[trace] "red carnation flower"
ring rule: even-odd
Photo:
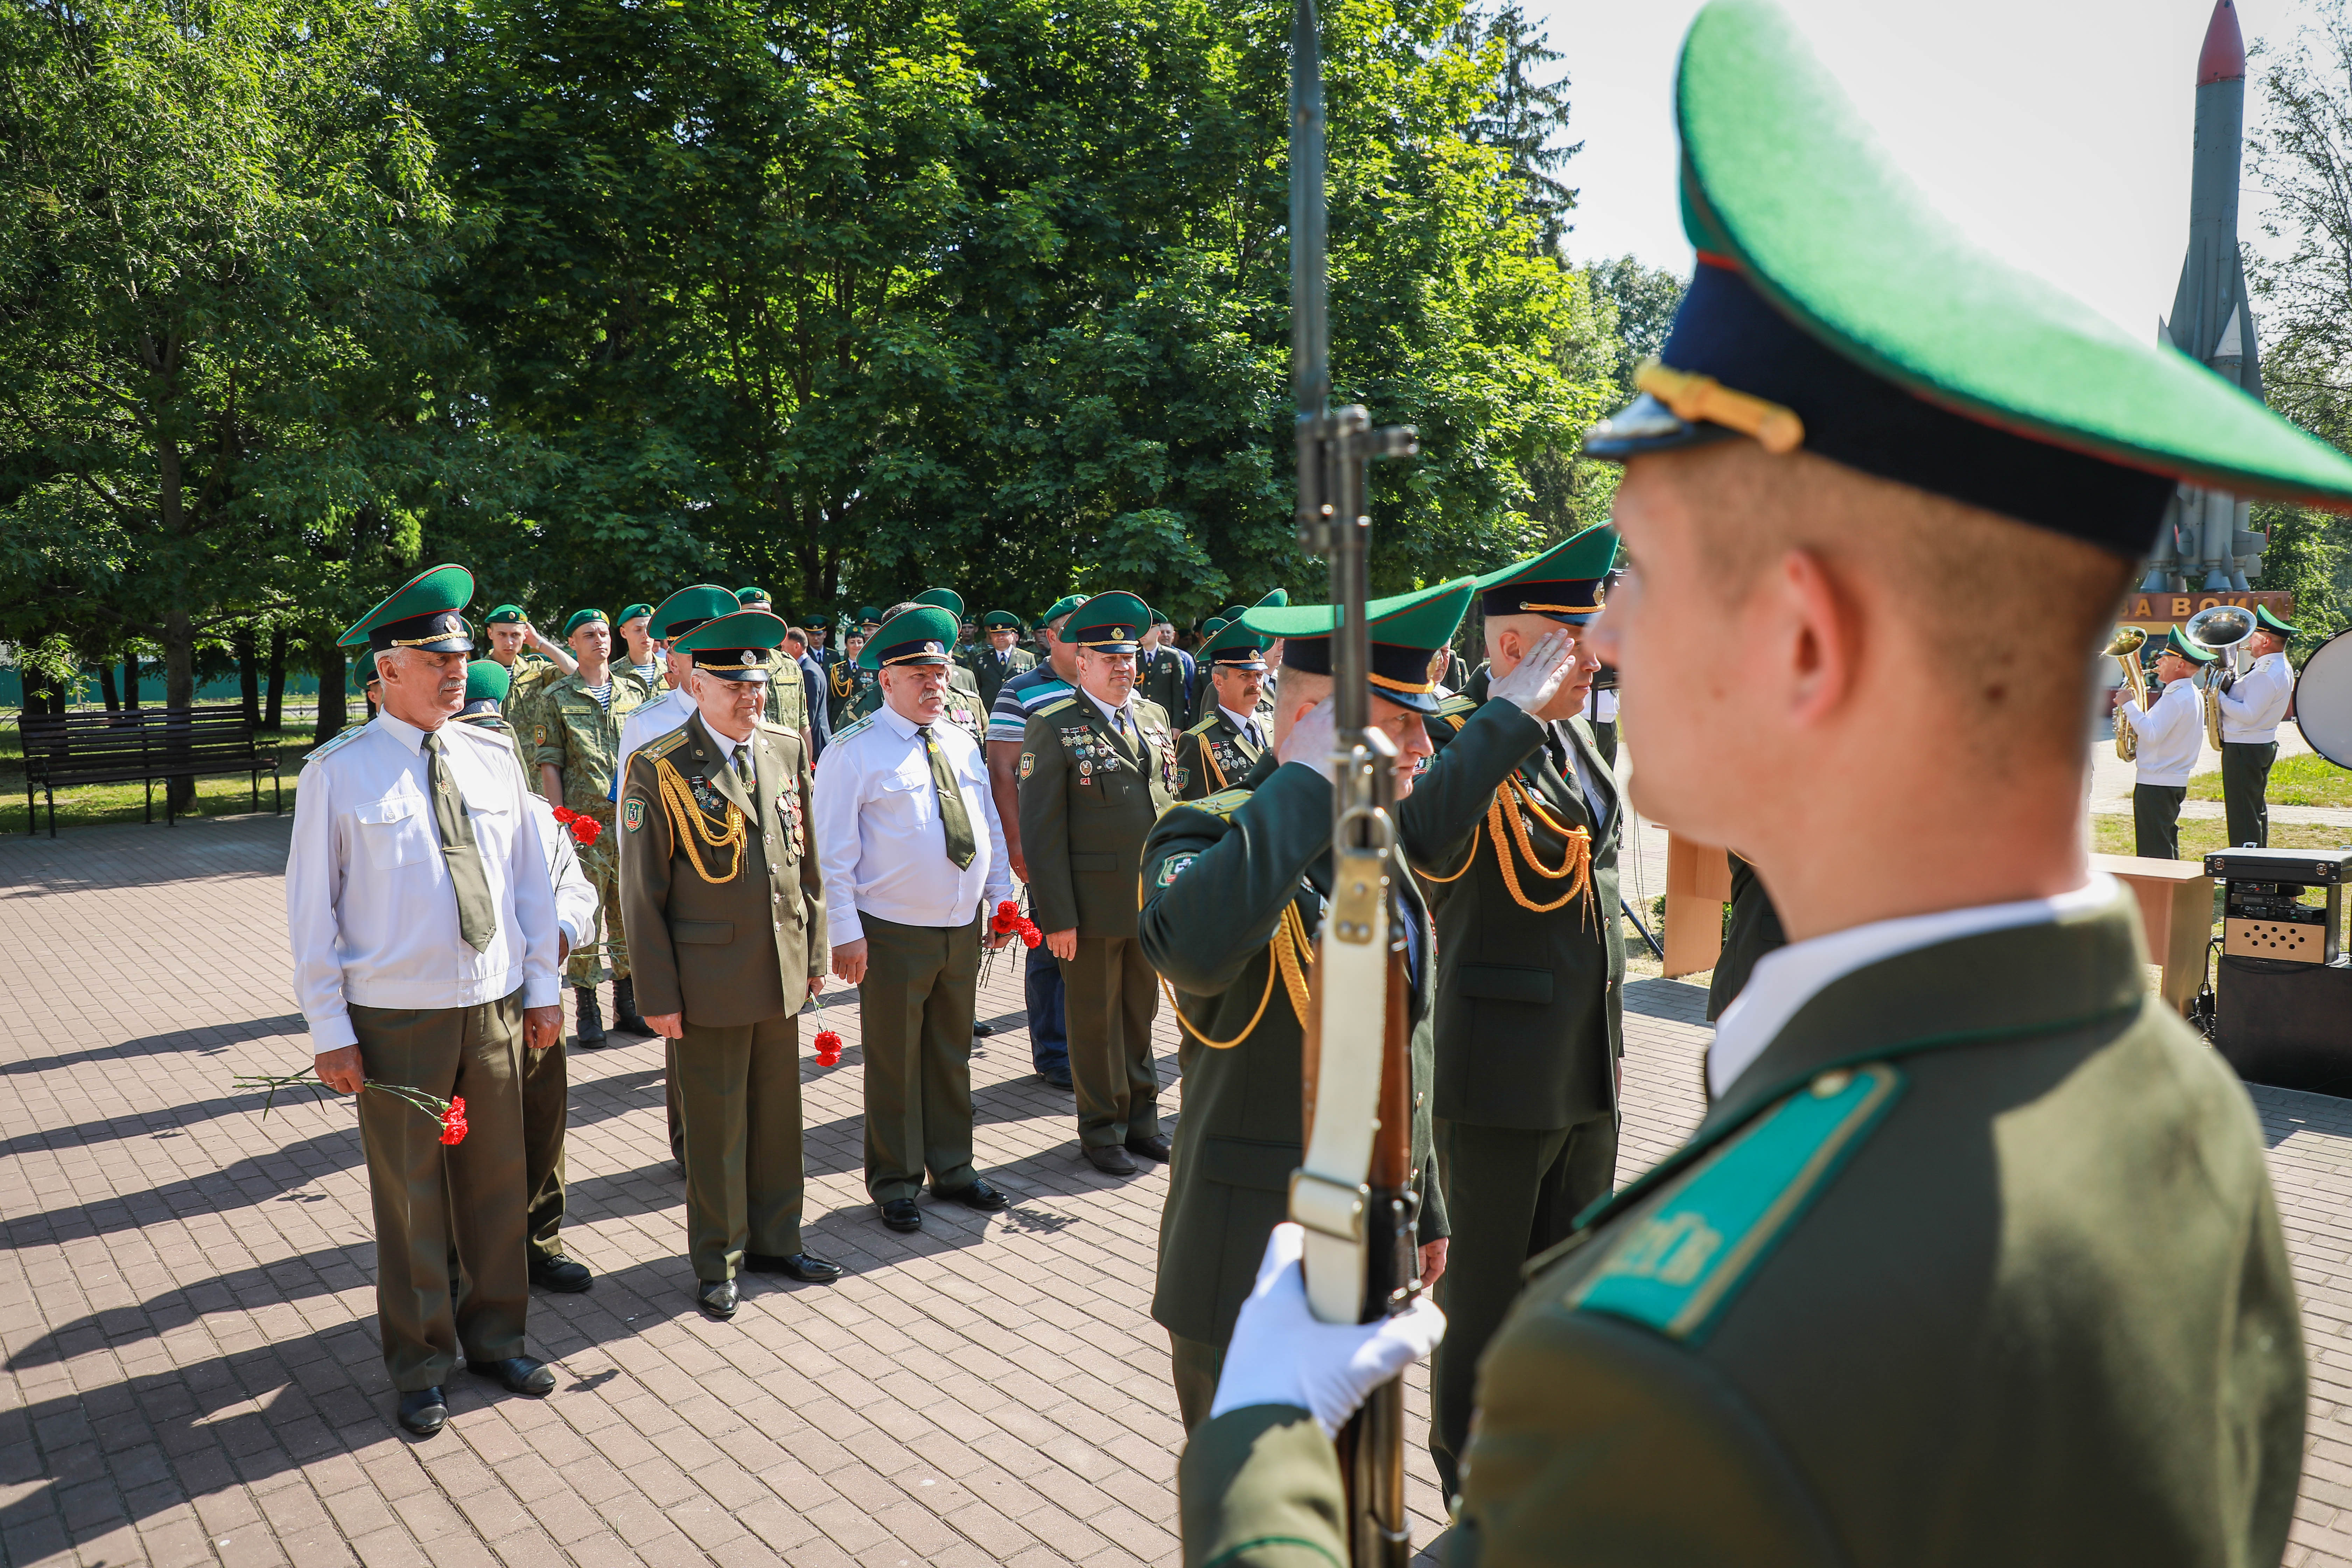
[[[468,1131],[468,1125],[465,1114],[465,1100],[461,1096],[452,1100],[448,1110],[440,1116],[441,1131],[439,1142],[446,1145],[454,1145],[461,1142]]]
[[[576,814],[569,825],[576,840],[582,847],[593,847],[601,834],[602,825],[593,817]]]
[[[814,1037],[814,1044],[819,1066],[832,1067],[839,1062],[843,1047],[843,1038],[837,1032],[827,1029],[819,1033]]]
[[[566,807],[557,806],[552,809],[553,818],[560,824],[570,824],[580,815]]]

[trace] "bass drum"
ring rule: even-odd
[[[2352,631],[2337,634],[2311,655],[2294,687],[2294,722],[2313,750],[2337,766],[2352,769]]]

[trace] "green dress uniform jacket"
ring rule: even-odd
[[[1192,705],[1191,679],[1187,658],[1176,649],[1159,647],[1139,658],[1136,687],[1138,693],[1160,706],[1170,717],[1171,723],[1181,729],[1191,724],[1195,715]]]
[[[1611,775],[1580,719],[1561,721],[1585,766],[1606,791],[1604,819],[1598,822],[1574,778],[1563,778],[1544,746],[1544,726],[1512,703],[1487,699],[1488,673],[1483,667],[1426,726],[1438,755],[1398,810],[1399,829],[1421,873],[1438,931],[1435,1114],[1442,1119],[1502,1128],[1553,1130],[1615,1110],[1612,1062],[1622,1054],[1622,994],[1625,959],[1619,913],[1619,806]],[[1591,893],[1547,912],[1531,911],[1514,895],[1496,851],[1507,851],[1519,891],[1537,904],[1556,903],[1572,884],[1535,875],[1513,836],[1498,847],[1488,809],[1503,780],[1493,762],[1510,753],[1521,759],[1508,773],[1556,821],[1591,834]],[[1520,810],[1531,848],[1548,869],[1561,867],[1570,845],[1530,811]],[[1479,766],[1443,767],[1454,746],[1478,742]]]
[[[1540,1263],[1486,1358],[1448,1561],[1459,1564],[1840,1564],[2277,1563],[2294,1509],[2305,1429],[2305,1374],[2296,1297],[2256,1121],[2241,1084],[2144,985],[2141,942],[2128,897],[2076,916],[1948,941],[1864,966],[1814,994],[1713,1107],[1686,1146],[1591,1215],[1563,1252]],[[1338,1470],[1319,1426],[1292,1406],[1233,1411],[1196,1433],[1181,1468],[1188,1563],[1344,1563]]]
[[[1195,800],[1235,785],[1251,773],[1265,747],[1251,741],[1213,700],[1207,714],[1180,736],[1177,747],[1175,782],[1181,799]],[[1262,736],[1270,733],[1269,715],[1260,719]]]
[[[1728,860],[1732,895],[1721,950],[1711,976],[1706,1015],[1709,1023],[1717,1020],[1744,989],[1759,959],[1786,944],[1786,937],[1776,909],[1750,864],[1735,852],[1729,852]]]
[[[1082,938],[1132,939],[1138,933],[1136,874],[1140,851],[1160,813],[1174,803],[1174,743],[1166,712],[1146,700],[1132,699],[1129,710],[1138,735],[1122,742],[1097,705],[1081,692],[1045,704],[1027,720],[1019,765],[1019,818],[1034,921],[1045,932],[1075,929]]]
[[[1017,646],[1002,653],[989,646],[983,645],[974,650],[969,666],[974,677],[983,715],[992,709],[998,692],[1004,682],[1014,676],[1034,668],[1037,662],[1035,656]]]
[[[828,666],[827,709],[830,728],[836,735],[861,713],[860,700],[869,689],[878,689],[878,682],[876,674],[863,669],[844,655]]]
[[[1286,1218],[1289,1179],[1303,1159],[1302,1027],[1276,960],[1275,942],[1286,909],[1296,909],[1310,943],[1319,931],[1330,872],[1331,786],[1311,767],[1280,764],[1269,751],[1234,788],[1169,809],[1153,828],[1142,855],[1140,932],[1145,956],[1171,984],[1184,1029],[1183,1100],[1162,1223],[1152,1316],[1174,1335],[1222,1348],[1227,1341],[1273,1227]],[[1433,942],[1425,907],[1409,875],[1399,888],[1422,963],[1411,986],[1413,1184],[1422,1195],[1417,1237],[1423,1244],[1450,1236],[1445,1196],[1431,1157],[1432,1032],[1427,1003],[1435,978]]]
[[[752,733],[757,799],[748,799],[727,763],[728,752],[696,713],[684,726],[633,753],[620,810],[625,918],[632,933],[636,995],[641,1010],[654,1016],[681,1012],[693,1024],[719,1026],[745,1026],[798,1011],[807,998],[806,981],[827,969],[820,873],[805,837],[812,812],[813,773],[799,732],[764,722]],[[675,769],[710,837],[723,837],[730,804],[745,814],[741,856],[700,836],[682,843],[662,789],[660,763]],[[773,942],[745,939],[765,930]]]

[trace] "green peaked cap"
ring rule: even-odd
[[[1533,613],[1570,626],[1591,622],[1601,607],[1601,584],[1614,565],[1620,551],[1620,540],[1612,525],[1601,524],[1583,531],[1540,553],[1475,578],[1483,613],[1490,616]]]
[[[1256,608],[1286,607],[1289,602],[1286,589],[1276,587],[1269,592],[1257,602]]]
[[[1023,629],[1023,623],[1016,614],[1004,610],[994,610],[986,613],[982,618],[982,627],[992,629]]]
[[[716,617],[676,638],[671,645],[672,650],[690,654],[698,670],[728,680],[766,679],[769,652],[781,645],[787,628],[784,620],[767,610],[740,607],[733,613]]]
[[[1613,458],[1687,444],[1690,431],[1755,436],[1772,450],[1799,446],[1847,465],[2137,555],[2147,547],[2176,479],[2231,492],[2352,510],[2352,462],[2182,354],[2126,331],[2046,280],[1995,257],[1939,213],[1890,158],[1784,12],[1768,0],[1711,0],[1691,25],[1675,79],[1683,221],[1699,260],[1658,369],[1642,372],[1643,399],[1592,431],[1587,451]],[[1765,403],[1725,403],[1719,389]],[[1801,436],[1774,415],[1800,416]]]
[[[740,606],[735,595],[720,586],[707,584],[691,585],[671,594],[653,610],[647,628],[649,637],[667,641],[710,619],[736,613]]]
[[[1150,611],[1142,600],[1132,593],[1115,591],[1088,597],[1072,612],[1058,636],[1058,640],[1095,647],[1103,652],[1134,652],[1150,622]]]
[[[964,601],[954,590],[944,588],[932,588],[917,595],[911,602],[919,605],[934,605],[943,608],[960,620],[964,614]]]
[[[434,652],[471,650],[471,641],[459,620],[452,631],[446,621],[468,604],[473,592],[473,579],[467,568],[451,563],[425,569],[397,588],[351,626],[337,639],[337,647],[350,648],[382,642],[389,646],[416,646]],[[406,623],[420,622],[428,617],[442,617],[440,625],[410,626]]]
[[[1215,666],[1256,670],[1267,668],[1263,655],[1268,637],[1244,623],[1226,624],[1203,642],[1199,651],[1200,658]]]
[[[1468,577],[1370,602],[1364,607],[1371,647],[1371,681],[1375,694],[1422,712],[1435,712],[1439,704],[1427,671],[1431,654],[1449,642],[1466,612],[1478,580]],[[1266,637],[1285,638],[1284,667],[1313,674],[1331,674],[1331,635],[1342,619],[1339,607],[1328,605],[1251,608],[1239,623]]]
[[[2259,605],[2255,608],[2258,626],[2279,635],[2291,637],[2298,634],[2298,627],[2273,614],[2267,605]]]
[[[960,629],[956,615],[942,605],[919,604],[885,622],[872,634],[856,658],[859,668],[875,671],[888,664],[947,664]]]
[[[505,667],[494,659],[471,660],[467,665],[465,700],[467,705],[482,701],[503,704],[511,690],[511,676]]]
[[[2219,657],[2216,652],[2200,647],[2186,639],[2179,627],[2175,626],[2168,632],[2163,651],[2176,653],[2194,663],[2202,664],[2211,663]]]

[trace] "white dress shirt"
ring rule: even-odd
[[[697,703],[685,690],[673,689],[634,709],[625,717],[621,730],[615,772],[616,789],[625,786],[627,764],[634,752],[679,729],[699,710]]]
[[[2137,735],[2137,782],[2153,785],[2185,786],[2201,753],[2204,732],[2200,694],[2190,677],[2170,682],[2147,709],[2127,699],[2117,710],[2130,718]]]
[[[2285,717],[2294,689],[2294,678],[2284,652],[2273,652],[2258,658],[2248,670],[2237,677],[2229,690],[2219,694],[2224,743],[2267,743],[2275,741],[2278,726]]]
[[[552,805],[538,793],[527,789],[525,794],[539,837],[552,887],[555,914],[561,930],[575,951],[593,942],[599,906],[598,893],[580,867],[570,832],[554,820]]]
[[[827,902],[829,942],[835,947],[863,939],[862,914],[908,926],[950,928],[971,922],[984,899],[990,907],[1014,896],[1003,832],[994,804],[982,751],[968,731],[942,716],[929,730],[960,787],[975,841],[975,858],[961,871],[949,858],[936,786],[918,726],[885,703],[865,727],[835,739],[816,765],[814,806],[814,840]]]
[[[1246,739],[1262,749],[1268,742],[1268,732],[1260,726],[1255,714],[1244,714],[1223,708],[1221,703],[1217,709],[1232,725]]]
[[[1706,1058],[1709,1097],[1719,1100],[1804,1005],[1832,984],[1864,967],[1906,952],[1970,936],[2090,913],[2123,897],[2119,883],[2105,872],[2094,872],[2084,888],[2056,897],[1973,907],[1872,922],[1784,946],[1759,959],[1745,987],[1719,1017],[1714,1042]]]
[[[491,892],[497,928],[486,950],[478,952],[461,937],[456,899],[427,793],[424,731],[385,712],[356,733],[315,753],[303,767],[287,870],[287,902],[296,996],[320,1053],[356,1044],[349,1005],[443,1010],[488,1004],[521,989],[526,1007],[559,1002],[557,914],[547,859],[509,737],[455,721],[442,725],[443,768],[465,801]]]

